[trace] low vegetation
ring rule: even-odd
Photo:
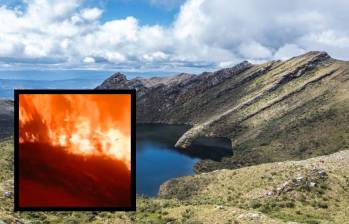
[[[152,198],[137,196],[137,212],[17,212],[13,213],[13,148],[12,139],[0,142],[0,152],[2,156],[0,160],[1,179],[0,188],[0,220],[6,223],[121,223],[220,223],[286,223],[290,221],[301,223],[349,223],[349,213],[348,209],[349,203],[349,150],[342,151],[334,154],[301,161],[293,161],[265,164],[233,170],[222,170],[170,180],[162,185],[159,197]]]

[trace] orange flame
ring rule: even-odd
[[[19,143],[32,142],[46,143],[55,146],[60,146],[72,153],[87,155],[101,154],[114,157],[125,162],[130,169],[131,141],[131,96],[127,94],[21,94],[19,97]]]

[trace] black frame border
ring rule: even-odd
[[[21,211],[136,211],[136,90],[132,89],[112,89],[114,90],[96,89],[87,90],[79,89],[15,89],[14,92],[14,162],[14,212]],[[127,94],[131,95],[131,206],[129,207],[59,207],[20,207],[19,204],[19,95],[22,94]]]

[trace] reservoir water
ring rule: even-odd
[[[193,175],[193,166],[199,159],[206,159],[219,160],[224,156],[232,153],[230,142],[223,139],[202,139],[196,142],[191,149],[175,149],[174,146],[178,138],[190,127],[183,125],[141,124],[137,126],[137,143],[136,162],[136,188],[137,194],[149,196],[155,196],[158,192],[161,184],[170,179],[182,176]]]

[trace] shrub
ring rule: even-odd
[[[328,204],[325,202],[321,202],[321,201],[317,203],[317,207],[325,209],[326,208],[328,208]]]
[[[296,205],[292,202],[290,201],[285,203],[286,207],[290,208],[294,208],[295,206]]]
[[[299,202],[305,203],[306,201],[306,197],[302,194],[301,193],[299,200],[301,201]]]
[[[261,207],[261,203],[257,200],[252,200],[250,203],[250,207],[254,209],[256,209],[260,207]]]

